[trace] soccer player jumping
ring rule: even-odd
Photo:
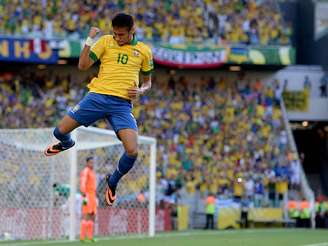
[[[142,94],[151,88],[151,73],[153,69],[153,63],[151,49],[143,43],[138,41],[135,35],[135,27],[133,17],[123,13],[119,13],[112,20],[113,35],[103,35],[97,42],[93,41],[100,30],[95,27],[91,27],[88,37],[79,59],[79,69],[86,70],[92,66],[95,61],[100,60],[100,66],[98,77],[93,78],[88,85],[89,93],[72,109],[62,119],[54,130],[53,134],[60,142],[51,145],[46,148],[44,152],[46,156],[50,156],[55,155],[74,146],[75,142],[71,139],[70,132],[81,125],[88,126],[98,120],[103,118],[107,119],[112,126],[116,134],[123,144],[125,151],[121,157],[117,167],[113,174],[107,176],[107,180],[108,186],[105,193],[105,199],[108,205],[112,205],[116,199],[115,191],[118,183],[122,176],[126,174],[133,166],[138,154],[138,146],[137,142],[138,134],[138,130],[135,118],[131,112],[132,108],[131,100],[136,99],[138,95]],[[143,75],[143,83],[139,87],[139,73],[140,69]]]

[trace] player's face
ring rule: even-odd
[[[128,28],[126,27],[113,27],[113,30],[114,38],[118,44],[118,45],[123,46],[121,45],[129,44],[131,41],[133,37],[133,36],[132,32],[128,31]]]
[[[87,162],[87,166],[92,169],[94,165],[94,160],[92,159]]]

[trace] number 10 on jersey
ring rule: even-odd
[[[128,59],[128,55],[126,54],[119,53],[118,56],[117,63],[126,64],[127,64]]]

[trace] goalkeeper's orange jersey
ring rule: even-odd
[[[147,45],[142,42],[140,42],[134,37],[130,44],[119,46],[112,35],[104,35],[93,45],[89,55],[91,59],[95,61],[99,60],[101,64],[100,65],[98,76],[92,79],[88,86],[90,92],[111,95],[121,97],[126,99],[130,99],[128,95],[128,89],[140,86],[139,85],[139,74],[140,70],[144,74],[150,74],[153,69],[153,61],[151,49]]]
[[[81,173],[80,176],[80,191],[83,193],[91,195],[95,195],[96,193],[96,175],[94,171],[88,167],[85,167]]]

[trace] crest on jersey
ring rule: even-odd
[[[140,56],[140,52],[138,50],[134,50],[133,53],[133,54],[135,57],[139,57]]]

